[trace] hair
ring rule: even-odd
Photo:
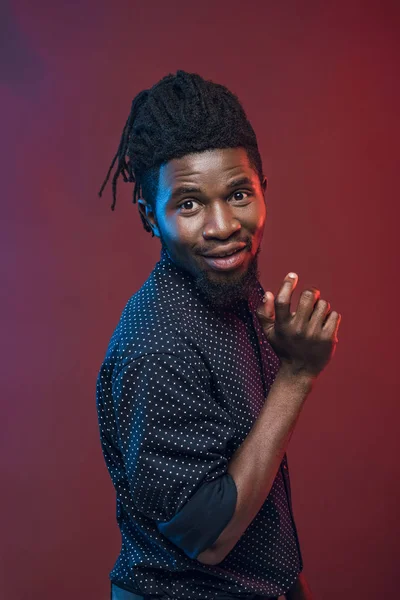
[[[110,209],[115,210],[118,179],[122,176],[123,182],[134,182],[133,203],[142,195],[154,210],[158,187],[160,166],[175,158],[180,158],[188,154],[213,149],[243,147],[246,151],[251,165],[257,173],[262,184],[264,177],[261,157],[259,152],[255,133],[237,96],[224,86],[205,79],[197,74],[179,70],[174,74],[170,74],[164,77],[152,87],[139,92],[132,102],[130,113],[124,127],[118,148],[99,193],[101,197],[116,162],[117,166],[112,179],[113,202]],[[154,234],[146,218],[140,213],[145,230]]]

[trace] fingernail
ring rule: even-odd
[[[288,278],[289,277],[293,279],[296,279],[297,278],[297,274],[293,272],[291,272],[288,274]]]

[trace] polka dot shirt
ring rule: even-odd
[[[245,439],[256,420],[281,363],[265,337],[255,313],[264,291],[257,280],[247,301],[240,301],[228,310],[216,310],[195,285],[193,277],[174,263],[162,247],[160,259],[143,285],[128,301],[111,339],[97,378],[96,396],[101,447],[116,493],[116,516],[122,539],[121,551],[110,574],[111,581],[123,589],[160,599],[209,600],[274,598],[285,593],[292,587],[303,567],[302,557],[292,510],[288,463],[285,455],[270,492],[257,515],[224,560],[216,565],[205,565],[197,560],[198,554],[214,543],[233,515],[237,497],[236,483],[227,471],[229,460]]]

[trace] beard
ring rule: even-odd
[[[248,299],[249,295],[260,276],[258,268],[258,256],[261,248],[259,247],[255,256],[251,261],[246,272],[239,276],[232,273],[226,279],[222,279],[222,277],[218,280],[210,278],[208,270],[201,271],[194,278],[194,282],[196,287],[214,308],[219,309],[227,309],[236,305],[237,303]]]
[[[212,306],[215,310],[221,310],[233,308],[241,301],[246,301],[258,280],[260,276],[258,265],[258,258],[261,248],[260,244],[254,257],[249,264],[246,272],[240,275],[231,272],[226,278],[212,279],[208,270],[202,270],[194,275],[191,273],[195,287]],[[160,236],[161,245],[172,262],[177,263],[172,259],[167,247],[162,236]]]

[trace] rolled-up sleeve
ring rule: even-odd
[[[132,499],[137,509],[156,522],[158,530],[191,558],[195,558],[215,542],[232,517],[236,506],[237,492],[235,482],[227,471],[227,445],[234,435],[235,429],[230,416],[213,397],[206,376],[188,362],[172,354],[160,353],[141,356],[123,368],[113,382],[113,398],[118,435],[119,449],[123,458]]]

